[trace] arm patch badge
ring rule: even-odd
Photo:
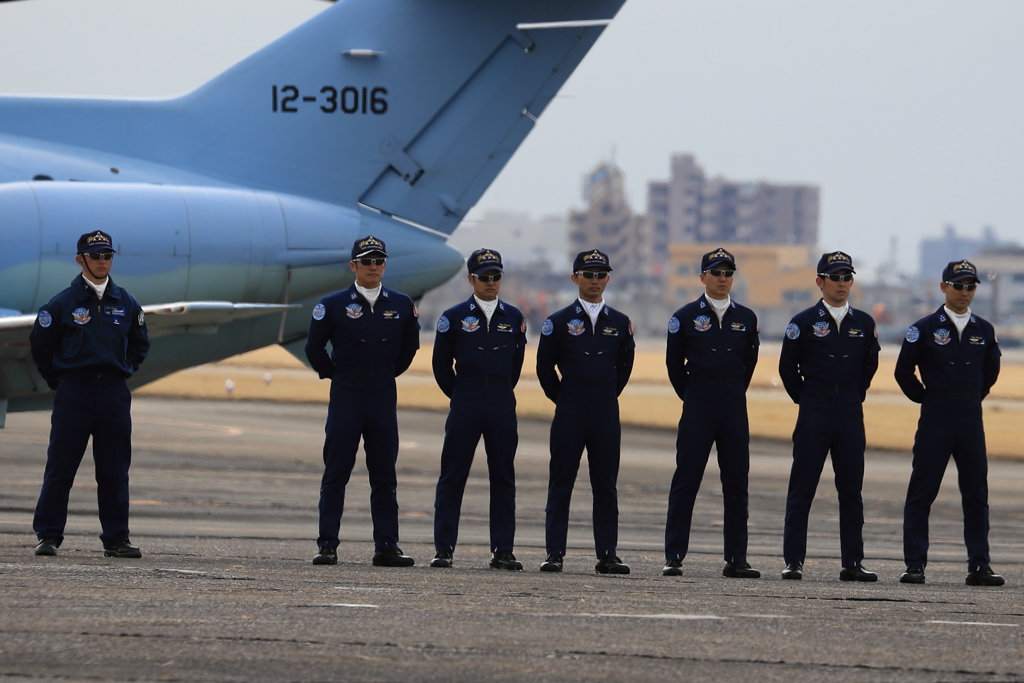
[[[791,322],[787,327],[785,333],[787,338],[791,340],[796,340],[800,335],[800,330],[799,326],[795,323]]]

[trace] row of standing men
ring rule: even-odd
[[[81,237],[76,258],[83,274],[41,309],[30,336],[34,361],[56,394],[44,481],[34,519],[38,555],[54,555],[62,542],[70,489],[91,434],[94,442],[102,539],[107,557],[141,557],[128,535],[128,468],[130,461],[130,396],[124,383],[145,358],[149,344],[141,306],[107,277],[114,252],[110,236],[100,231]],[[409,297],[381,286],[388,255],[384,241],[369,235],[353,244],[350,266],[356,281],[347,289],[324,298],[313,309],[306,348],[311,367],[331,382],[320,495],[317,564],[336,564],[345,491],[362,440],[369,475],[375,566],[412,566],[415,561],[399,549],[396,461],[398,450],[396,377],[409,367],[419,346],[418,312]],[[809,511],[825,460],[831,454],[840,507],[841,581],[877,581],[877,575],[864,568],[862,487],[865,443],[862,404],[878,365],[877,331],[872,317],[847,303],[855,272],[850,255],[836,251],[820,257],[816,281],[823,299],[792,319],[783,341],[779,372],[789,396],[799,405],[783,538],[784,579],[802,579]],[[928,544],[928,517],[950,456],[956,461],[963,504],[969,585],[1001,586],[1004,580],[989,567],[987,468],[981,404],[998,377],[1000,352],[992,325],[969,311],[979,280],[975,266],[962,260],[947,265],[940,285],[946,304],[908,329],[896,368],[896,379],[908,398],[922,405],[904,514],[905,583],[924,583]],[[683,405],[666,527],[664,576],[682,576],[694,503],[713,444],[717,448],[724,498],[724,576],[757,579],[761,574],[747,562],[749,431],[745,397],[759,354],[757,315],[730,297],[737,259],[721,248],[702,256],[700,279],[706,292],[669,319],[666,361],[670,380]],[[580,297],[544,321],[537,356],[537,377],[545,394],[556,406],[550,434],[550,472],[545,524],[547,556],[539,570],[560,573],[566,553],[570,499],[584,449],[589,458],[597,573],[627,575],[631,569],[617,557],[617,482],[621,434],[617,401],[632,372],[635,347],[630,319],[603,302],[612,269],[607,255],[595,249],[577,254],[571,276]],[[490,483],[490,567],[521,571],[515,556],[515,455],[518,439],[514,392],[525,356],[526,323],[521,311],[497,298],[504,267],[499,252],[481,248],[466,260],[472,297],[444,312],[437,324],[432,363],[436,383],[451,400],[436,491],[433,568],[453,567],[463,495],[478,440],[484,439]],[[97,410],[96,392],[105,394],[104,410]]]

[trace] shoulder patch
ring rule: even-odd
[[[437,323],[437,333],[443,333],[447,332],[450,328],[450,323],[446,316],[442,315],[439,319]]]
[[[912,326],[908,328],[905,337],[906,341],[910,343],[914,343],[918,341],[920,337],[920,330],[916,326]]]
[[[543,336],[548,336],[552,334],[554,329],[553,323],[549,317],[543,323],[541,332]]]
[[[634,328],[631,320],[629,320],[628,327],[628,329],[630,336],[634,336]]]
[[[45,310],[41,310],[38,315],[37,320],[40,326],[40,327],[47,328],[51,326],[52,322],[52,316],[49,311]]]
[[[138,323],[140,327],[145,325],[146,316],[144,311],[140,310],[138,316]]]
[[[419,317],[418,307],[414,304],[412,305],[413,313],[414,317],[418,319]]]
[[[674,316],[670,318],[668,325],[668,330],[669,334],[676,334],[680,329],[680,323],[677,317]]]
[[[799,326],[795,323],[792,322],[787,326],[785,334],[788,339],[793,340],[797,339],[800,335],[800,330]]]
[[[322,303],[318,303],[312,310],[312,315],[313,319],[318,321],[323,319],[325,316],[325,307]]]
[[[524,316],[521,320],[521,324],[520,329],[521,329],[521,333],[526,334],[527,330],[527,322]]]

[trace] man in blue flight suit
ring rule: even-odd
[[[587,449],[593,498],[593,524],[597,559],[596,572],[604,574],[629,574],[629,568],[616,556],[618,511],[616,485],[620,459],[621,430],[617,398],[627,383],[633,367],[635,348],[632,325],[628,317],[604,304],[603,293],[610,279],[611,269],[607,255],[595,249],[578,254],[574,260],[572,280],[579,289],[579,298],[567,307],[555,313],[544,322],[538,350],[537,376],[546,396],[556,404],[550,435],[550,476],[546,512],[546,560],[540,566],[540,571],[561,572],[566,551],[570,501],[583,450]]]
[[[779,362],[779,372],[787,393],[800,408],[793,436],[794,447],[784,526],[784,557],[787,565],[782,574],[783,579],[801,579],[806,550],[808,516],[825,459],[830,452],[839,502],[841,561],[840,581],[877,581],[877,575],[863,568],[863,506],[861,494],[864,470],[865,435],[862,404],[878,365],[879,346],[875,323],[868,313],[849,307],[848,298],[853,285],[855,272],[850,255],[838,251],[822,255],[818,263],[816,283],[822,293],[822,301],[794,316],[786,331]]]
[[[325,470],[320,491],[318,552],[312,564],[336,565],[345,492],[362,437],[371,491],[370,502],[375,550],[372,561],[374,566],[406,567],[415,563],[399,549],[396,463],[398,454],[397,397],[395,379],[409,367],[419,347],[418,313],[409,296],[382,287],[381,280],[386,267],[387,254],[384,242],[370,235],[355,241],[351,253],[350,269],[355,273],[355,282],[347,289],[325,297],[313,309],[305,351],[310,364],[320,377],[332,379],[324,449]],[[329,356],[325,348],[329,341],[334,349]]]
[[[904,554],[908,570],[901,577],[901,583],[925,583],[924,569],[927,564],[929,514],[951,455],[956,463],[964,517],[964,537],[968,555],[967,585],[998,586],[1005,584],[1003,577],[994,573],[989,564],[989,520],[986,447],[982,415],[982,402],[998,379],[1001,355],[993,325],[970,312],[970,308],[979,282],[976,266],[965,260],[949,263],[943,271],[940,287],[945,296],[945,304],[932,314],[918,321],[908,329],[895,369],[895,378],[906,396],[922,406],[913,450],[913,466],[904,511]],[[915,374],[915,367],[920,371],[920,380]]]
[[[441,455],[441,471],[436,490],[434,536],[436,553],[430,567],[452,567],[463,496],[476,448],[483,435],[490,483],[490,522],[491,568],[522,571],[522,565],[513,554],[515,531],[515,477],[514,462],[518,441],[516,406],[513,390],[519,379],[526,347],[526,322],[520,310],[498,299],[503,271],[500,252],[482,249],[472,253],[467,261],[468,280],[474,292],[468,300],[445,311],[438,321],[432,359],[433,374],[439,387],[451,400]]]
[[[129,470],[131,458],[131,395],[126,383],[146,357],[150,345],[143,311],[138,301],[109,277],[114,253],[111,236],[101,230],[83,235],[78,239],[76,260],[82,271],[69,286],[41,308],[30,334],[31,352],[39,372],[55,394],[44,479],[33,522],[38,541],[34,554],[53,557],[64,538],[70,491],[91,435],[96,473],[98,506],[105,557],[141,558],[141,551],[129,541]]]
[[[748,504],[749,428],[745,396],[757,362],[759,345],[757,317],[751,310],[736,303],[730,296],[736,265],[734,255],[720,248],[702,256],[700,279],[706,291],[699,299],[679,309],[669,321],[666,360],[670,382],[684,405],[677,435],[676,468],[671,487],[666,528],[666,576],[682,576],[682,561],[687,554],[693,508],[709,456],[712,444],[716,444],[724,498],[724,576],[738,578],[760,578],[760,573],[746,562]]]

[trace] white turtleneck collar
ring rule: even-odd
[[[594,303],[587,302],[581,298],[577,299],[587,313],[592,323],[592,327],[596,327],[598,316],[605,304],[603,297],[600,302]]]
[[[844,302],[843,306],[839,307],[834,307],[830,305],[823,298],[822,303],[826,309],[831,315],[835,321],[838,327],[848,312],[850,307],[848,302]]]
[[[943,308],[948,318],[952,321],[958,332],[958,336],[962,336],[962,332],[970,320],[972,314],[971,313],[969,307],[965,313],[961,314],[956,313],[944,305]]]

